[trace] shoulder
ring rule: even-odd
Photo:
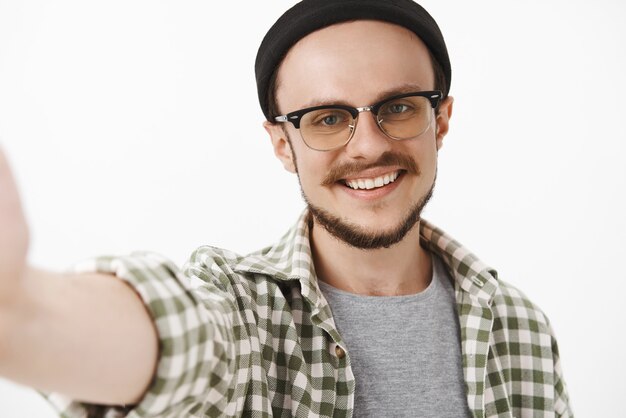
[[[546,316],[539,306],[534,303],[524,292],[508,282],[498,279],[498,287],[493,297],[492,308],[499,316],[523,318],[530,318],[539,322],[542,324],[549,325],[548,320]]]
[[[528,349],[540,347],[544,349],[551,349],[554,337],[549,320],[543,310],[518,288],[498,278],[498,287],[492,300],[492,311],[494,316],[493,333],[495,341],[519,344],[529,344]]]
[[[253,253],[245,256],[229,250],[211,246],[202,246],[195,250],[183,268],[183,275],[191,289],[198,293],[210,292],[214,294],[221,293],[231,299],[255,299],[264,294],[275,293],[280,286],[285,280],[283,273],[271,259],[258,253]]]
[[[183,268],[186,273],[198,273],[202,275],[208,272],[213,272],[219,274],[225,274],[231,272],[234,268],[244,257],[232,251],[216,247],[206,245],[198,248],[192,253],[189,259]]]
[[[196,289],[204,287],[208,285],[215,286],[221,290],[226,291],[230,291],[235,283],[240,282],[244,275],[240,273],[236,272],[236,267],[244,257],[232,251],[221,248],[206,245],[198,248],[193,252],[183,267],[183,274],[188,283],[191,287]]]

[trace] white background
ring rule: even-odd
[[[293,223],[303,206],[295,178],[285,172],[273,156],[257,102],[253,66],[257,48],[266,30],[293,1],[234,2],[184,1],[0,1],[0,140],[12,160],[32,229],[31,263],[58,270],[91,255],[148,249],[164,253],[180,264],[196,246],[207,243],[246,253],[274,241]],[[580,417],[611,417],[623,414],[626,364],[624,259],[626,232],[626,145],[624,100],[626,91],[625,3],[620,1],[486,1],[476,2],[423,0],[423,4],[436,17],[447,39],[453,67],[452,94],[456,99],[451,131],[441,152],[437,192],[425,215],[499,270],[500,277],[522,288],[550,317],[559,339],[563,365],[575,412]],[[0,381],[0,417],[50,417],[55,415],[33,392]]]

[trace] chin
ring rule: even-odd
[[[394,225],[382,228],[375,218],[371,219],[373,226],[365,225],[343,218],[324,209],[316,206],[307,200],[306,202],[310,213],[316,224],[322,227],[330,234],[351,247],[367,250],[389,248],[397,244],[403,240],[410,231],[414,228],[421,218],[421,213],[432,195],[435,183],[427,194],[410,208],[407,211],[404,216],[399,217],[400,220]]]
[[[385,248],[389,248],[401,242],[412,229],[417,225],[421,218],[421,213],[433,194],[435,183],[434,178],[430,189],[402,214],[394,214],[393,218],[397,219],[396,223],[381,227],[379,218],[384,217],[390,220],[390,214],[384,215],[384,208],[366,214],[366,224],[360,223],[358,219],[348,219],[314,204],[306,195],[301,187],[302,195],[308,208],[310,217],[309,223],[312,228],[315,223],[325,229],[328,233],[344,243],[355,248],[367,250]],[[378,216],[376,212],[382,212]]]

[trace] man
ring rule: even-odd
[[[58,276],[25,267],[26,228],[5,161],[0,163],[2,192],[0,254],[1,339],[0,374],[49,392],[62,393],[83,403],[58,395],[47,396],[67,416],[99,415],[129,412],[129,416],[427,416],[439,417],[486,416],[571,416],[556,345],[547,318],[518,291],[497,278],[496,273],[450,237],[419,217],[432,192],[437,172],[437,155],[448,129],[453,103],[449,93],[451,73],[445,42],[434,20],[412,1],[338,1],[304,0],[285,13],[268,32],[258,52],[256,67],[260,100],[275,153],[286,169],[297,174],[308,209],[279,243],[246,257],[211,247],[198,248],[182,272],[159,255],[140,253],[118,258],[100,258],[84,266],[84,275]]]

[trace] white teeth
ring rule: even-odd
[[[388,174],[375,178],[366,179],[348,180],[345,181],[345,184],[351,188],[356,190],[360,189],[364,189],[368,190],[372,189],[386,185],[395,181],[399,175],[399,172],[393,172],[395,173]]]

